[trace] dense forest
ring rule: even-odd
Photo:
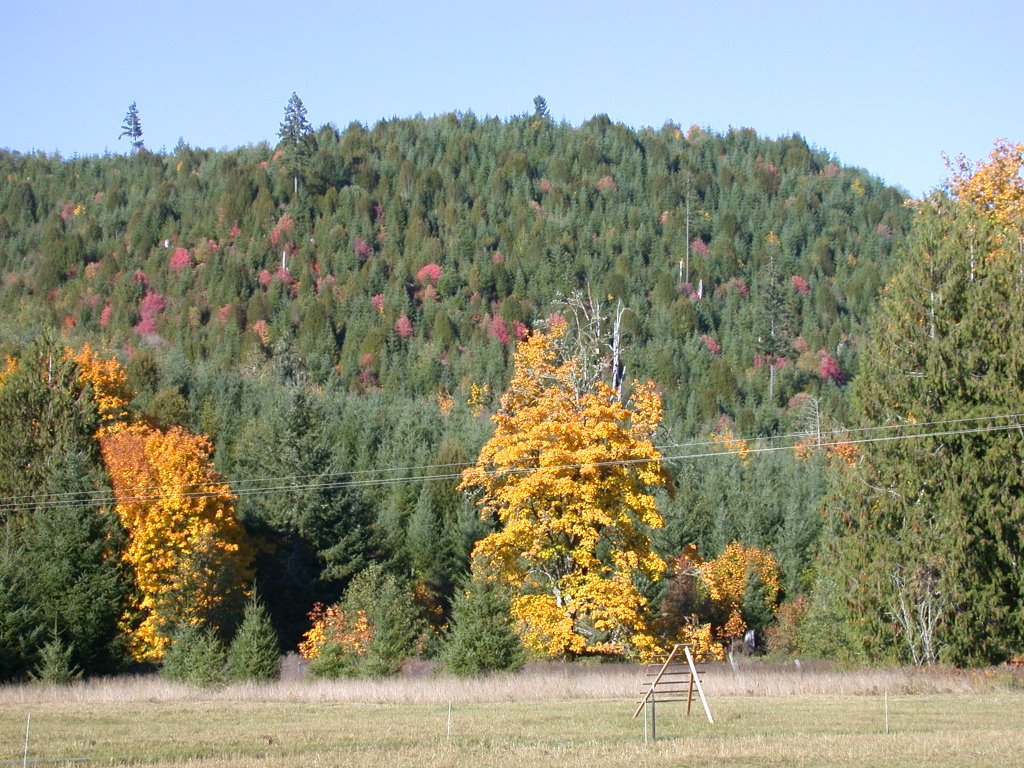
[[[769,141],[746,128],[720,135],[695,127],[633,130],[600,115],[579,126],[552,122],[540,97],[533,112],[505,120],[454,114],[312,130],[299,97],[292,96],[277,144],[214,152],[180,144],[165,154],[145,150],[136,116],[131,154],[77,158],[0,152],[0,351],[9,361],[0,383],[0,509],[6,530],[0,570],[0,671],[5,679],[29,673],[56,642],[88,673],[116,669],[129,656],[158,659],[174,626],[151,630],[166,637],[138,653],[138,635],[125,639],[125,605],[143,606],[140,561],[109,556],[136,545],[124,508],[144,519],[160,503],[134,492],[168,483],[156,457],[145,469],[124,466],[127,454],[189,456],[179,484],[217,483],[218,511],[177,512],[236,520],[240,530],[215,528],[247,555],[231,577],[243,586],[211,602],[174,595],[180,622],[204,621],[227,639],[242,620],[243,592],[259,595],[285,650],[292,650],[345,594],[407,594],[416,606],[419,654],[436,654],[464,594],[474,545],[499,525],[458,482],[489,439],[521,347],[560,318],[583,318],[597,341],[576,346],[609,375],[613,360],[628,399],[639,381],[652,381],[664,408],[654,437],[668,479],[655,493],[664,525],[650,530],[654,549],[683,576],[637,583],[652,610],[694,608],[680,563],[724,557],[734,542],[770,556],[779,573],[771,611],[745,613],[745,625],[766,629],[822,592],[821,552],[852,569],[855,549],[826,509],[852,480],[834,467],[858,462],[835,447],[852,426],[885,423],[893,417],[850,396],[864,360],[882,288],[912,254],[919,209],[863,170],[847,168],[797,135]],[[823,628],[804,648],[874,661],[909,657],[897,626],[888,641],[838,640]],[[997,660],[1021,649],[1018,639],[993,645],[981,659],[959,649],[949,660]],[[226,568],[211,548],[187,557],[191,574]],[[828,625],[837,589],[819,599],[819,626]],[[83,623],[84,604],[110,606]],[[778,631],[777,651],[797,641]],[[882,605],[880,624],[896,627]]]

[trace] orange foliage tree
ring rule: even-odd
[[[960,156],[951,164],[953,172],[949,182],[951,191],[960,202],[969,204],[1003,224],[1021,228],[1024,224],[1024,144],[997,140],[987,162],[973,163]]]
[[[87,347],[73,357],[80,366],[82,378],[92,384],[102,423],[98,436],[103,460],[114,490],[116,513],[128,536],[123,558],[133,573],[138,594],[123,621],[133,657],[140,660],[160,660],[167,646],[170,633],[179,625],[208,623],[220,627],[240,608],[249,578],[250,546],[234,511],[235,496],[211,464],[212,445],[207,438],[176,426],[164,431],[139,423],[127,423],[127,404],[130,394],[124,372],[115,359],[102,360]]]
[[[774,614],[781,590],[781,575],[775,559],[766,551],[732,541],[719,557],[706,561],[700,558],[694,545],[687,546],[675,565],[672,581],[662,609],[678,615],[663,618],[673,641],[694,644],[694,655],[699,658],[722,659],[725,654],[725,646],[733,640],[743,637],[748,628],[744,613]]]
[[[69,350],[68,354],[79,367],[81,380],[90,384],[93,390],[93,399],[101,420],[100,434],[126,422],[128,418],[128,404],[132,396],[126,371],[114,357],[102,358],[86,343],[78,353]]]
[[[547,332],[536,332],[516,349],[513,378],[493,419],[496,428],[474,465],[464,472],[460,488],[479,490],[482,515],[495,519],[499,528],[476,545],[473,560],[512,587],[511,611],[526,647],[537,654],[553,656],[602,655],[648,656],[659,651],[648,626],[648,602],[636,587],[637,579],[661,579],[666,564],[651,548],[650,530],[663,525],[652,491],[667,484],[659,453],[650,440],[661,419],[661,400],[651,384],[635,384],[630,403],[622,403],[612,389],[600,381],[581,392],[576,386],[582,379],[578,358],[560,359],[558,343],[566,331],[565,323],[555,320]]]
[[[317,602],[309,615],[312,627],[305,633],[303,641],[299,644],[298,651],[302,658],[310,661],[319,657],[322,649],[326,646],[333,644],[358,657],[364,656],[368,651],[372,635],[372,629],[366,610],[347,611],[337,604],[329,606]]]

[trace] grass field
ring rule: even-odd
[[[687,764],[726,766],[1006,766],[1024,759],[1024,683],[1010,672],[985,673],[889,671],[843,673],[754,666],[735,673],[727,668],[709,670],[704,680],[716,723],[708,724],[697,702],[688,718],[683,703],[658,706],[658,741],[645,744],[643,717],[631,718],[641,677],[635,667],[550,667],[535,668],[516,676],[473,681],[429,676],[370,682],[296,682],[201,691],[150,678],[94,681],[65,688],[14,686],[0,688],[0,764],[23,765],[27,725],[29,765],[182,765],[218,767],[335,766],[643,766]]]

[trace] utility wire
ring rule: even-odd
[[[258,494],[283,493],[312,490],[339,490],[391,485],[401,483],[457,480],[470,464],[431,464],[409,467],[389,467],[332,473],[229,479],[173,487],[155,486],[128,489],[132,495],[118,495],[106,490],[60,493],[43,496],[31,495],[0,497],[0,514],[15,510],[26,503],[37,508],[53,508],[110,504],[146,503],[175,498],[199,498],[220,495],[222,490],[201,490],[213,486],[227,486],[233,496],[240,498]],[[839,437],[815,441],[810,447],[821,450],[841,446],[1021,430],[1024,413],[874,426],[842,430]],[[654,462],[675,463],[727,456],[761,454],[792,450],[803,440],[814,437],[814,433],[804,431],[757,439],[731,438],[733,442],[756,443],[742,448],[713,447],[723,445],[713,440],[655,446],[656,450],[679,449],[697,450],[651,458],[641,458],[543,467],[531,466],[485,471],[485,475],[494,477],[525,474],[542,469],[549,472],[588,468],[636,465]],[[906,432],[923,428],[973,424],[978,425],[921,432]],[[1005,421],[1000,424],[977,424],[977,422]],[[436,472],[447,469],[458,469],[453,472]],[[422,474],[431,469],[433,474]]]

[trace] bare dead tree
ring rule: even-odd
[[[937,637],[937,629],[948,608],[947,601],[941,589],[938,568],[932,565],[909,566],[897,565],[890,576],[895,592],[891,613],[899,628],[912,660],[916,666],[930,666],[937,663],[941,645]]]
[[[622,318],[627,309],[618,299],[611,319],[606,318],[606,311],[588,288],[586,295],[580,290],[575,291],[563,302],[570,324],[570,332],[566,338],[565,356],[575,358],[579,363],[574,382],[577,395],[590,390],[601,379],[610,374],[610,384],[621,402],[624,367],[622,361]]]

